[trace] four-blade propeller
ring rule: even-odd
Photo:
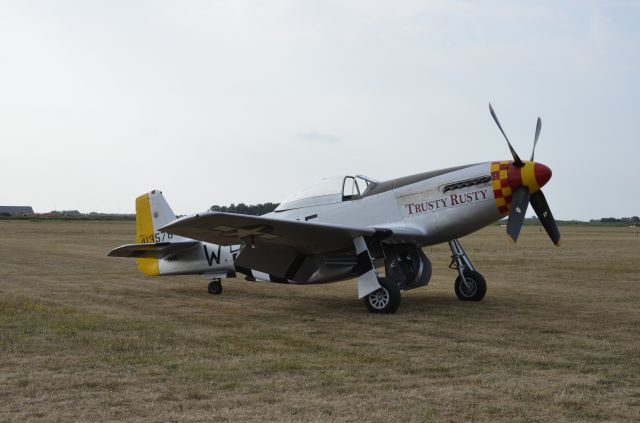
[[[497,116],[489,102],[489,111],[505,139],[513,157],[513,161],[509,166],[509,173],[508,180],[512,190],[511,203],[507,224],[507,233],[515,243],[520,233],[529,203],[530,203],[550,238],[557,247],[560,243],[560,234],[556,223],[543,193],[540,189],[551,177],[551,170],[542,164],[533,162],[535,150],[541,130],[541,120],[538,116],[533,147],[530,161],[522,161],[511,144],[497,117]]]

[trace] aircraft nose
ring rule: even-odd
[[[552,175],[551,169],[545,165],[540,163],[534,163],[534,172],[535,178],[539,187],[543,187],[550,179]]]
[[[550,180],[552,173],[549,167],[540,163],[528,161],[523,161],[523,167],[517,167],[511,162],[508,167],[508,185],[514,190],[522,186],[526,186],[531,194],[532,193],[536,192]]]

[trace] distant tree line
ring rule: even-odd
[[[93,211],[88,213],[83,213],[77,210],[54,210],[50,212],[44,214],[50,217],[59,217],[80,219],[84,218],[95,219],[128,219],[135,218],[135,214],[104,213],[98,212]]]
[[[248,215],[254,215],[256,216],[265,214],[273,211],[280,204],[276,203],[266,202],[268,203],[261,203],[252,205],[248,205],[244,203],[240,203],[236,205],[232,203],[232,204],[228,206],[224,206],[214,205],[210,207],[209,211],[233,213]]]
[[[616,218],[612,217],[602,218],[599,221],[603,223],[640,223],[640,217],[636,216],[632,216],[634,217],[628,217]]]
[[[72,210],[66,210],[58,211],[54,210],[54,211],[43,213],[35,213],[31,215],[14,215],[7,213],[0,213],[0,219],[31,220],[64,219],[65,220],[136,220],[136,214],[101,213],[97,212],[83,213]]]
[[[54,210],[49,213],[53,214],[57,214],[66,217],[73,217],[78,218],[83,216],[84,215],[77,210],[65,210],[57,211],[59,210]]]

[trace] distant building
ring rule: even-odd
[[[34,212],[31,206],[0,206],[0,216],[26,216],[33,215]]]

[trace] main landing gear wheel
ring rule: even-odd
[[[208,292],[213,295],[219,295],[221,294],[223,289],[222,286],[221,281],[218,279],[211,281],[208,286]]]
[[[459,275],[457,278],[454,287],[455,292],[459,300],[464,301],[479,301],[483,299],[486,293],[487,286],[484,277],[479,273],[475,271],[464,271],[465,279],[464,283]]]
[[[401,300],[401,294],[398,286],[393,280],[382,277],[379,278],[380,288],[366,296],[363,300],[369,312],[387,314],[394,313],[399,308]]]

